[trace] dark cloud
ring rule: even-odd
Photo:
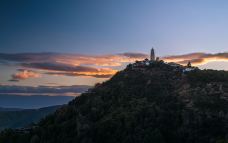
[[[95,72],[99,71],[95,68],[82,66],[76,66],[64,64],[58,63],[25,63],[21,64],[23,67],[32,68],[46,70],[61,71],[77,72]]]
[[[11,79],[7,81],[14,82],[19,82],[19,80],[15,79]]]
[[[191,64],[196,64],[205,62],[204,61],[204,59],[199,58],[201,59],[197,59],[185,60],[177,62],[180,64],[184,64],[183,65],[188,63],[190,60]]]
[[[55,62],[60,63],[65,63],[77,65],[107,65],[114,66],[119,65],[122,61],[126,61],[132,59],[138,60],[149,56],[139,53],[125,53],[121,54],[105,55],[97,56],[89,55],[73,54],[69,54],[49,53],[24,53],[10,54],[0,53],[0,61],[11,61],[15,62],[32,63],[42,62],[45,63],[51,63]]]
[[[170,60],[175,59],[175,60],[180,59],[178,60],[187,59],[194,59],[202,57],[207,55],[209,54],[201,53],[188,53],[190,54],[176,55],[175,55],[163,57],[163,59],[169,60],[170,58]]]
[[[124,53],[119,55],[125,56],[130,58],[139,59],[137,58],[144,59],[150,57],[146,54],[138,53]]]
[[[51,61],[55,59],[54,57],[58,56],[60,54],[54,53],[22,53],[10,54],[0,53],[0,60],[12,61],[17,62],[33,62],[44,61],[48,61],[52,60]]]

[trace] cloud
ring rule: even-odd
[[[99,71],[95,68],[82,66],[75,66],[66,64],[58,63],[25,63],[21,64],[23,67],[32,68],[44,70],[62,71],[77,72],[95,72]]]
[[[119,68],[120,70],[123,64],[133,62],[137,60],[142,60],[148,57],[148,55],[141,53],[125,53],[101,55],[93,55],[71,54],[49,53],[24,53],[8,54],[0,53],[0,64],[16,65],[20,68],[26,68],[13,75],[11,81],[17,81],[30,78],[35,78],[40,76],[40,74],[44,74],[60,76],[86,76],[100,78],[109,78],[116,73]],[[181,55],[161,57],[163,58],[160,58],[166,62],[174,62],[185,65],[190,61],[193,65],[197,66],[200,65],[205,64],[212,61],[228,61],[228,53],[222,53],[211,54],[207,53],[193,53]]]
[[[127,62],[131,62],[136,60],[140,60],[144,59],[148,57],[148,55],[139,53],[127,53],[117,54],[103,55],[97,56],[91,55],[71,54],[48,53],[24,53],[12,54],[8,54],[0,53],[0,60],[1,62],[6,61],[16,62],[33,63],[57,63],[68,64],[77,66],[82,65],[111,66],[121,66],[122,63]]]
[[[56,75],[56,76],[60,75],[71,76],[87,76],[99,78],[108,78],[112,77],[114,73],[111,72],[113,72],[111,69],[110,73],[102,73],[104,72],[98,73],[79,73],[73,72],[75,73],[69,72],[47,72],[44,74],[52,75]],[[116,72],[115,70],[114,72]]]
[[[175,62],[181,64],[186,64],[190,61],[192,64],[196,66],[205,64],[210,62],[217,61],[228,61],[228,53],[225,52],[223,53],[210,54],[206,53],[194,53],[182,55],[172,56],[167,56],[162,58],[164,61],[169,62]]]
[[[124,53],[122,54],[118,54],[126,57],[127,57],[131,59],[143,59],[148,58],[148,55],[140,53]]]
[[[0,53],[0,62],[2,63],[11,62],[20,67],[35,70],[42,70],[45,74],[54,75],[77,76],[87,76],[99,78],[109,78],[117,72],[116,68],[121,66],[125,63],[133,62],[136,60],[140,60],[144,59],[149,56],[145,54],[137,53],[125,53],[105,55],[93,56],[90,55],[72,54],[46,53],[26,53],[10,54],[6,54]],[[24,72],[20,72],[13,75],[11,81],[22,80],[20,79],[25,79],[36,76],[30,72]]]
[[[19,80],[15,79],[11,79],[7,81],[14,82],[19,82]]]
[[[21,80],[24,80],[30,78],[37,78],[41,76],[39,73],[29,70],[27,70],[19,69],[19,72],[16,73],[12,75],[12,79],[8,81],[17,82]]]
[[[13,62],[21,64],[26,67],[27,66],[33,67],[38,69],[39,67],[50,70],[52,67],[54,71],[57,68],[63,68],[59,71],[65,71],[65,69],[73,71],[88,70],[96,70],[94,66],[102,68],[105,67],[117,67],[123,65],[123,63],[127,63],[136,61],[137,60],[142,60],[149,57],[147,54],[139,53],[125,53],[105,55],[100,55],[96,56],[92,55],[72,54],[49,53],[28,53],[8,54],[0,53],[0,63],[4,64],[5,63]],[[168,62],[176,62],[182,64],[186,64],[190,60],[193,64],[198,65],[204,64],[213,61],[227,61],[228,57],[228,53],[224,52],[225,53],[217,53],[213,54],[207,53],[193,53],[181,55],[160,57],[165,61]],[[46,66],[51,66],[49,67]]]
[[[110,68],[97,68],[85,66],[77,66],[65,64],[59,63],[34,63],[24,64],[26,63],[22,64],[23,67],[37,69],[49,71],[44,73],[46,74],[53,75],[57,75],[74,76],[89,76],[99,78],[108,78],[110,77],[118,71]]]

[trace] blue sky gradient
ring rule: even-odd
[[[19,1],[15,0],[4,0],[0,2],[1,8],[0,16],[1,20],[0,47],[1,52],[13,53],[24,52],[57,52],[91,54],[102,54],[128,52],[142,52],[147,53],[152,46],[156,47],[157,52],[160,56],[186,53],[193,52],[224,52],[227,48],[228,43],[226,37],[228,37],[228,21],[227,17],[228,13],[228,1],[222,0],[215,1],[213,0],[193,0],[189,1],[177,0],[144,0],[140,1],[134,0],[69,0],[65,1],[61,0],[23,0]]]

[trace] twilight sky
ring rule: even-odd
[[[193,64],[205,68],[210,68],[222,70],[228,70],[228,17],[228,0],[166,0],[131,0],[0,0],[0,85],[9,86],[13,85],[18,86],[61,86],[84,85],[93,85],[108,79],[117,71],[123,68],[127,63],[146,58],[152,46],[154,46],[156,51],[157,56],[161,57],[166,61],[174,61],[183,64],[187,61],[191,60]]]

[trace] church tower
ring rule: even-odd
[[[155,53],[153,47],[151,50],[150,59],[151,61],[155,61]]]

